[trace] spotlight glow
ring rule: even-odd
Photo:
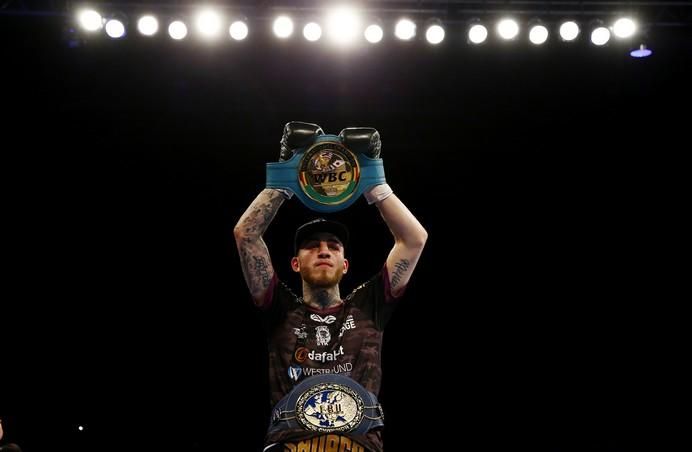
[[[176,20],[171,23],[168,28],[168,33],[171,38],[175,40],[181,40],[186,37],[188,32],[187,27],[182,21]]]
[[[221,18],[219,14],[212,10],[203,10],[196,16],[196,28],[200,35],[207,39],[211,39],[219,37],[221,32]]]
[[[311,42],[315,42],[321,38],[322,32],[320,25],[314,22],[310,22],[304,26],[303,31],[303,35],[305,39]]]
[[[436,45],[440,43],[444,40],[445,36],[445,29],[441,26],[436,24],[429,27],[426,31],[426,39],[430,44]]]
[[[529,39],[532,44],[539,45],[544,43],[547,41],[549,34],[548,30],[545,26],[541,25],[534,25],[530,30],[529,35]]]
[[[280,16],[275,19],[273,26],[273,31],[276,36],[282,39],[286,39],[292,35],[294,27],[293,21],[289,17],[285,16]]]
[[[241,20],[237,20],[232,23],[229,28],[229,33],[232,39],[239,41],[248,37],[249,31],[247,24]]]
[[[510,40],[515,39],[519,32],[519,25],[515,20],[511,19],[502,19],[497,26],[497,31],[501,38],[506,40]]]
[[[577,23],[573,21],[566,21],[560,26],[559,30],[559,34],[561,38],[565,41],[572,41],[576,39],[580,33],[580,29]]]
[[[150,15],[145,15],[138,20],[137,27],[139,31],[142,35],[148,36],[152,36],[156,34],[159,26],[156,18]]]
[[[594,29],[591,34],[591,41],[594,45],[601,46],[606,44],[610,39],[610,31],[605,26],[601,26]]]
[[[384,33],[382,27],[376,24],[371,24],[365,29],[364,34],[366,40],[371,43],[376,43],[380,42],[383,38]]]
[[[341,7],[330,12],[327,17],[326,26],[328,35],[333,42],[340,44],[348,44],[353,42],[360,34],[361,26],[361,22],[358,16],[353,9],[345,7]]]
[[[468,36],[469,41],[474,44],[481,44],[487,39],[488,35],[488,31],[486,27],[480,24],[475,24],[469,29]]]
[[[395,36],[402,40],[410,40],[415,37],[416,31],[416,24],[409,19],[402,19],[397,22],[395,29]]]
[[[119,20],[115,19],[111,19],[106,22],[105,29],[106,34],[110,37],[116,39],[123,37],[125,34],[125,28],[123,23]]]
[[[635,23],[632,19],[628,18],[621,18],[616,21],[613,26],[613,32],[617,38],[628,38],[632,36],[636,31],[637,27]]]
[[[77,18],[79,23],[81,27],[87,31],[96,31],[102,28],[103,21],[102,17],[99,13],[94,10],[84,10],[79,12]]]

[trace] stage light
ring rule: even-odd
[[[187,35],[188,31],[185,23],[179,20],[175,20],[169,24],[168,33],[171,38],[175,40],[180,40],[184,39]]]
[[[146,15],[141,17],[138,21],[137,26],[138,30],[142,35],[147,36],[152,36],[156,34],[158,30],[158,20],[154,16]]]
[[[578,36],[580,32],[580,26],[575,22],[570,20],[562,23],[559,28],[559,35],[562,40],[566,42],[570,42],[575,40]]]
[[[468,31],[467,38],[469,42],[476,45],[485,42],[488,36],[488,31],[486,27],[480,22],[480,19],[472,19],[470,22]]]
[[[246,39],[249,33],[249,29],[245,20],[240,19],[234,21],[229,28],[229,34],[232,39],[239,41]]]
[[[485,17],[485,25],[479,20],[479,10],[472,8],[459,8],[452,11],[438,8],[426,9],[395,7],[386,9],[387,33],[393,32],[397,39],[408,41],[418,40],[418,25],[423,27],[422,39],[433,45],[438,45],[446,40],[448,31],[454,36],[465,28],[468,42],[474,44],[487,43],[490,33],[496,33],[490,38],[502,41],[522,39],[526,26],[526,38],[535,46],[544,44],[557,33],[562,41],[580,41],[581,26],[589,30],[590,45],[603,46],[615,38],[622,39],[643,33],[631,16],[611,16],[613,21],[606,26],[602,22],[596,25],[598,10],[585,11],[573,9],[571,13],[554,10],[544,11],[545,15],[566,14],[570,20],[562,24],[550,19],[551,26],[547,26],[539,8],[529,7],[513,12],[522,15],[522,22],[511,16],[513,8],[506,9],[494,8],[480,13],[487,15],[498,13],[497,20]],[[256,19],[264,23],[271,19],[274,34],[281,39],[292,37],[296,24],[300,24],[304,38],[310,42],[320,41],[326,36],[341,44],[364,40],[370,43],[379,43],[384,39],[385,29],[378,17],[377,8],[367,8],[370,18],[361,17],[361,10],[344,7],[328,9],[326,17],[319,16],[324,10],[316,6],[303,7],[289,6],[274,17],[260,16]],[[114,39],[122,38],[131,32],[131,28],[136,28],[143,36],[152,36],[158,33],[157,11],[149,10],[141,17],[135,13],[141,7],[128,5],[126,12],[128,16],[116,17],[108,9],[117,9],[117,3],[104,3],[103,10],[81,9],[66,21],[79,32],[79,37],[85,44],[90,37],[88,33],[104,29],[106,35]],[[188,37],[190,25],[195,29],[191,34],[209,38],[221,37],[225,28],[231,40],[241,41],[248,38],[249,26],[247,18],[229,13],[240,21],[224,17],[233,6],[220,5],[193,12],[193,17],[185,16],[185,22],[170,22],[178,13],[171,11],[166,12],[169,36],[173,39],[180,40]],[[390,31],[390,19],[399,19]],[[638,35],[639,43],[645,38]],[[604,10],[603,15],[612,14]],[[587,27],[586,20],[592,20]],[[397,18],[393,13],[402,15]]]
[[[513,19],[506,18],[499,21],[497,25],[497,32],[502,39],[507,40],[512,40],[516,38],[519,32],[519,26],[517,22]]]
[[[630,51],[630,55],[635,58],[644,58],[650,56],[653,52],[649,49],[647,48],[645,44],[640,44],[640,45],[637,49]]]
[[[380,42],[383,39],[384,33],[380,20],[375,20],[371,23],[365,28],[364,35],[365,39],[369,42],[373,44]]]
[[[219,13],[211,9],[207,9],[199,12],[196,16],[195,23],[197,31],[204,39],[215,39],[220,36],[222,27],[221,23],[222,23],[221,17]]]
[[[399,39],[408,41],[415,37],[416,33],[416,27],[415,23],[411,20],[407,18],[403,18],[398,21],[395,26],[395,36]]]
[[[546,26],[538,19],[533,19],[528,23],[529,29],[529,40],[532,44],[536,45],[540,45],[546,42],[549,36],[549,32]]]
[[[77,20],[80,26],[85,30],[91,32],[96,31],[101,29],[103,25],[103,20],[101,15],[97,11],[93,10],[83,10],[77,13]]]
[[[360,35],[361,25],[361,20],[352,8],[345,7],[341,7],[329,12],[326,21],[326,31],[331,41],[340,44],[351,44]]]
[[[611,33],[609,29],[603,25],[602,21],[598,20],[592,22],[592,31],[590,37],[591,43],[597,46],[602,46],[606,44],[610,41]]]
[[[276,36],[282,39],[285,39],[291,36],[293,32],[294,26],[293,22],[291,18],[287,16],[279,16],[274,20],[273,25],[273,31]]]
[[[305,39],[311,42],[317,41],[321,38],[322,32],[321,26],[315,22],[308,22],[303,28],[303,35]]]
[[[614,23],[613,27],[613,31],[614,35],[618,38],[628,38],[634,35],[636,31],[637,27],[636,23],[632,19],[628,18],[620,18]]]
[[[436,45],[440,43],[444,40],[445,36],[445,31],[440,20],[435,18],[428,21],[425,36],[427,41],[431,44]]]
[[[114,18],[107,20],[104,28],[107,35],[113,39],[117,39],[122,38],[125,34],[125,25],[121,20]]]

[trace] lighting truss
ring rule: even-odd
[[[575,1],[487,0],[483,1],[461,0],[436,1],[431,0],[376,0],[362,3],[358,11],[388,20],[405,14],[416,20],[425,20],[434,16],[449,24],[465,22],[472,16],[482,17],[509,14],[519,17],[539,15],[546,20],[568,16],[576,18],[598,17],[605,19],[618,15],[629,14],[637,16],[644,27],[692,27],[692,1]],[[0,15],[16,15],[67,16],[79,6],[89,6],[105,11],[118,11],[129,14],[144,10],[164,12],[178,12],[209,4],[204,2],[170,1],[148,2],[122,0],[117,2],[79,1],[1,0],[0,5]],[[271,20],[278,10],[289,13],[298,19],[323,12],[326,3],[334,5],[338,3],[312,0],[276,1],[260,0],[234,0],[222,2],[211,2],[212,6],[221,10],[242,11],[251,21]],[[339,3],[349,3],[345,0]]]

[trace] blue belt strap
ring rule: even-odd
[[[336,205],[323,204],[308,197],[301,187],[298,178],[300,163],[306,148],[300,148],[289,160],[282,162],[272,162],[266,164],[266,188],[278,188],[290,190],[305,205],[318,212],[335,212],[346,208],[353,204],[363,193],[374,186],[386,183],[382,158],[373,159],[361,153],[356,154],[360,168],[360,177],[357,187],[349,198]],[[335,135],[321,135],[316,139],[315,143],[323,141],[342,141]]]

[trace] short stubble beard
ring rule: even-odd
[[[339,284],[343,277],[343,267],[337,268],[337,271],[333,275],[321,274],[317,277],[315,277],[312,271],[301,266],[300,274],[304,281],[313,287],[320,288],[328,288],[333,287]]]

